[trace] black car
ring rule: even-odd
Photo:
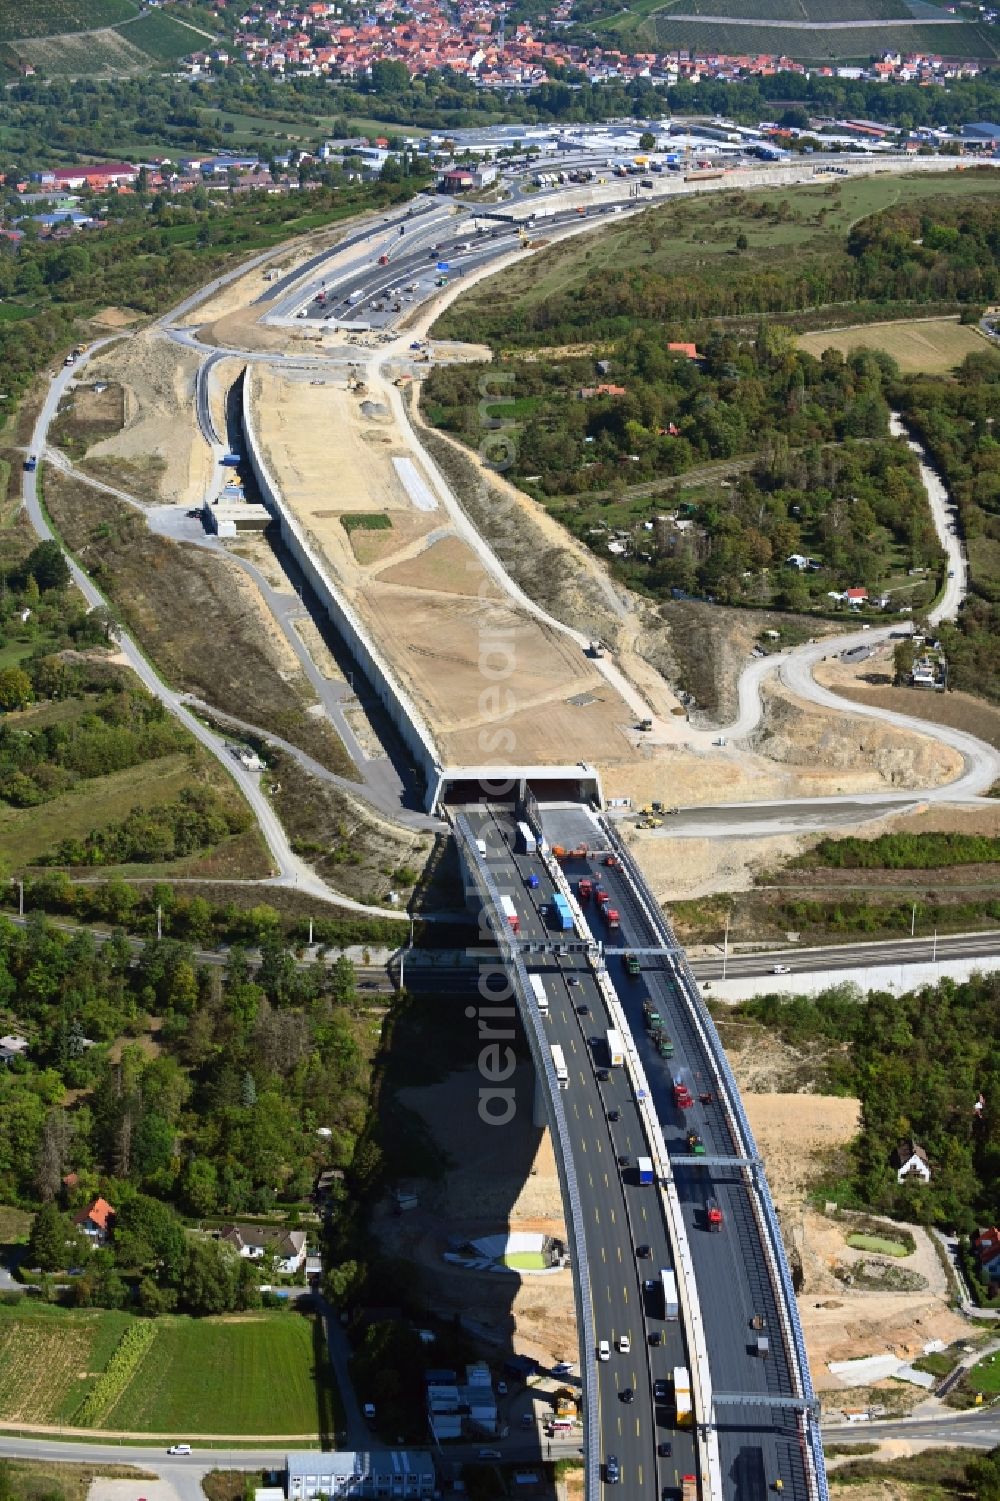
[[[607,1484],[615,1484],[619,1482],[620,1476],[619,1462],[615,1455],[608,1455],[605,1461],[605,1479]]]
[[[657,1452],[659,1457],[672,1457],[672,1442],[666,1441],[658,1444]]]
[[[653,1384],[653,1392],[654,1400],[659,1401],[663,1401],[667,1399],[669,1389],[668,1382],[663,1379],[656,1379]]]
[[[648,1338],[648,1342],[651,1347],[659,1347],[662,1343],[663,1336],[661,1331],[657,1330],[652,1332],[651,1332]]]
[[[581,1016],[586,1016],[590,1014],[589,1007],[585,1002],[577,1006],[576,1009],[577,1014]]]
[[[627,1168],[630,1164],[630,1157],[626,1154],[620,1154],[617,1158],[618,1167]]]
[[[597,1079],[601,1082],[608,1082],[611,1077],[610,1071],[606,1068],[602,1068],[597,1071]]]
[[[608,1111],[607,1117],[609,1122],[618,1122],[620,1119],[620,1110],[616,1108]]]
[[[636,1256],[640,1259],[648,1259],[651,1253],[649,1245],[643,1244],[636,1247]]]
[[[632,1388],[628,1387],[621,1390],[619,1394],[620,1400],[626,1404],[631,1404],[634,1400],[634,1392]]]

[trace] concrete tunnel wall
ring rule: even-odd
[[[283,541],[338,632],[363,671],[425,779],[427,811],[432,811],[438,800],[443,772],[430,734],[412,703],[396,681],[349,604],[340,596],[319,555],[312,549],[300,524],[290,512],[266,464],[251,421],[251,367],[246,368],[242,394],[242,421],[246,452],[265,504],[279,524]]]

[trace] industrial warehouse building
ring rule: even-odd
[[[333,1452],[307,1451],[287,1454],[287,1501],[308,1501],[320,1495],[331,1497],[423,1497],[431,1495],[435,1487],[434,1467],[429,1453],[422,1451],[385,1450],[372,1452],[337,1451]]]

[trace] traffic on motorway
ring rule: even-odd
[[[678,1423],[674,1371],[686,1369],[688,1362],[675,1299],[672,1308],[664,1304],[662,1272],[673,1270],[669,1242],[657,1195],[639,1181],[638,1159],[646,1155],[633,1098],[623,1069],[610,1066],[607,1050],[608,1017],[597,981],[583,954],[557,956],[539,967],[531,963],[547,1002],[547,1034],[550,1045],[559,1050],[565,1070],[565,1107],[578,1153],[577,1170],[595,1299],[602,1466],[605,1485],[623,1484],[633,1492],[655,1482],[659,1494],[680,1496],[684,1475],[698,1472],[689,1418]],[[501,876],[507,876],[522,938],[540,942],[551,936],[546,910],[553,893],[539,857],[513,853],[503,815],[476,809],[469,818]]]
[[[791,1358],[748,1169],[739,1157],[701,1040],[681,992],[674,967],[598,821],[584,807],[542,809],[543,831],[550,847],[563,849],[562,865],[593,939],[606,944],[606,967],[642,1064],[669,1157],[691,1252],[712,1380],[723,1488],[726,1497],[762,1501],[775,1488],[804,1501],[813,1493],[802,1439]],[[693,1448],[689,1401],[677,1384],[690,1367],[689,1335],[678,1320],[666,1317],[663,1271],[677,1272],[629,1075],[616,1061],[608,1014],[587,953],[556,953],[524,959],[549,1001],[544,1021],[549,1042],[561,1051],[565,1111],[571,1128],[593,1292],[603,1482],[640,1484],[655,1471],[662,1496],[681,1497],[685,1476],[702,1470]],[[486,847],[487,861],[512,928],[529,945],[557,938],[565,923],[543,858],[519,839],[508,809],[464,808],[463,813]]]

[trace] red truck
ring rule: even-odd
[[[610,901],[609,894],[605,888],[599,884],[594,887],[594,897],[598,905],[602,908]]]
[[[512,901],[510,897],[506,894],[501,896],[500,901],[501,909],[513,934],[520,934],[520,922]]]
[[[389,263],[389,258],[387,254],[383,254],[379,256],[377,264],[380,266],[387,266]]]
[[[618,929],[620,925],[620,919],[618,910],[608,906],[604,908],[604,913],[610,929]]]
[[[580,901],[587,901],[591,898],[593,891],[593,884],[590,878],[584,877],[579,880],[578,885],[578,896]]]
[[[673,1097],[674,1105],[681,1109],[690,1109],[693,1104],[693,1098],[689,1087],[683,1074],[679,1074],[672,1079]]]
[[[705,1210],[708,1229],[713,1232],[721,1232],[723,1225],[723,1213],[716,1199],[709,1199],[706,1203]]]

